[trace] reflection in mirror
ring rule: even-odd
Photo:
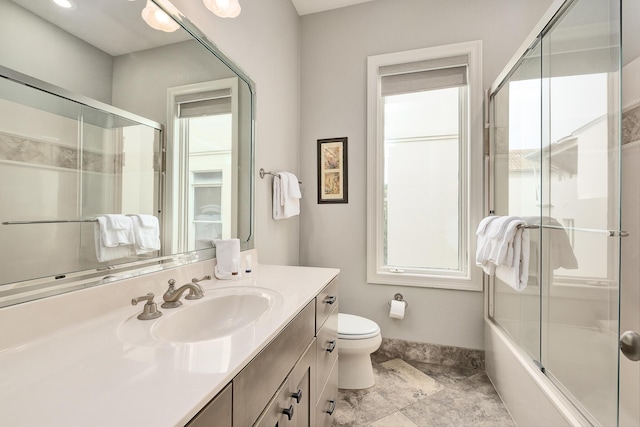
[[[75,7],[66,10],[47,0],[0,0],[0,177],[2,181],[0,213],[0,238],[4,243],[0,250],[0,307],[215,256],[212,239],[239,237],[243,249],[252,248],[253,122],[254,98],[251,80],[219,51],[189,22],[163,0],[157,1],[180,25],[171,33],[153,29],[142,20],[142,8],[155,3],[142,1],[74,0]],[[97,219],[109,214],[125,214],[125,222],[134,217],[157,219],[158,246],[137,244],[134,234],[130,248],[114,254],[97,227]],[[140,231],[150,225],[142,221]]]

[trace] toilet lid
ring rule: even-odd
[[[342,339],[364,339],[373,337],[379,334],[380,332],[379,326],[372,320],[358,316],[349,314],[339,313],[338,316],[338,337]]]

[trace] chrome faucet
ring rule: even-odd
[[[175,280],[171,278],[168,282],[169,286],[163,297],[164,302],[160,307],[167,308],[175,308],[181,306],[183,302],[179,301],[184,292],[188,290],[189,292],[185,297],[185,299],[192,300],[202,298],[204,293],[198,282],[202,280],[207,280],[211,278],[211,276],[206,276],[200,279],[196,278],[192,279],[192,283],[186,284],[175,290]]]

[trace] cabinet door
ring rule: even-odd
[[[316,427],[330,427],[334,419],[333,415],[336,408],[338,397],[338,364],[336,360],[323,390],[320,396],[316,408]]]
[[[294,416],[290,423],[291,427],[306,427],[315,426],[315,406],[316,398],[315,393],[316,363],[315,337],[306,351],[292,371],[289,378],[291,400],[295,409]]]
[[[274,398],[270,403],[254,425],[254,427],[287,427],[291,426],[291,420],[288,419],[295,413],[295,408],[291,401],[290,392],[287,381],[285,382],[276,394]]]
[[[204,407],[187,425],[189,427],[232,427],[232,385],[228,384],[225,388]]]

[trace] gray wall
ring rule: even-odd
[[[340,311],[363,315],[376,321],[381,327],[384,337],[478,349],[483,348],[483,294],[479,292],[458,291],[366,284],[366,56],[474,40],[483,40],[483,78],[486,91],[550,4],[552,0],[449,0],[378,0],[346,8],[303,16],[301,20],[301,115],[300,172],[308,191],[302,205],[303,214],[300,220],[300,260],[303,265],[337,267],[341,269],[340,282]],[[344,136],[349,137],[349,204],[317,205],[314,192],[317,184],[316,169],[316,139]],[[399,321],[388,318],[388,302],[396,292],[401,292],[410,305],[404,320]]]
[[[111,103],[112,59],[109,55],[40,18],[7,0],[0,0],[0,40],[8,40],[10,43],[0,43],[0,51],[1,65],[22,73],[105,103]],[[31,52],[26,56],[24,52]]]
[[[239,17],[232,19],[218,18],[206,9],[201,1],[185,0],[172,0],[173,4],[203,31],[207,34],[208,38],[237,63],[254,81],[257,87],[257,126],[255,220],[256,226],[256,245],[261,263],[295,265],[299,263],[299,217],[275,222],[271,217],[271,178],[260,179],[257,172],[261,167],[273,171],[289,171],[299,174],[299,33],[300,20],[290,0],[267,0],[241,1],[242,11]],[[305,197],[309,197],[309,192],[313,187],[305,184]]]

